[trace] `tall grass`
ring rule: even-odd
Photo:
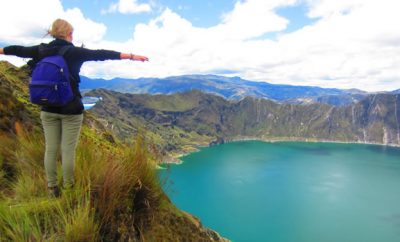
[[[10,194],[11,190],[10,188],[16,172],[15,163],[15,156],[16,142],[9,137],[9,136],[0,134],[0,199],[6,194]]]
[[[41,134],[31,133],[27,134],[21,126],[16,126],[17,134],[13,137],[0,135],[0,241],[89,241],[126,239],[137,240],[140,236],[139,232],[143,223],[143,217],[159,206],[162,193],[155,170],[155,162],[150,159],[141,134],[137,136],[134,147],[121,144],[112,144],[105,140],[99,140],[98,135],[86,127],[83,127],[84,131],[78,146],[75,167],[75,176],[76,184],[72,190],[64,190],[60,199],[47,199],[46,180],[43,162],[44,141]]]
[[[27,200],[33,197],[44,196],[46,191],[45,189],[47,185],[46,181],[43,161],[44,149],[44,142],[41,134],[32,132],[30,133],[25,132],[22,126],[17,122],[15,126],[16,134],[16,138],[17,146],[15,152],[15,164],[16,170],[18,171],[16,180],[13,185],[14,195],[14,199],[21,201]]]
[[[8,240],[13,241],[41,241],[43,237],[41,230],[40,220],[38,214],[32,215],[27,211],[25,207],[21,207],[17,209],[11,208],[4,204],[0,204],[0,239],[6,241]]]

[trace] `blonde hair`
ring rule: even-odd
[[[55,38],[64,39],[70,34],[73,32],[73,28],[71,24],[65,20],[61,19],[56,19],[53,23],[51,29],[50,29],[46,32],[53,37]]]

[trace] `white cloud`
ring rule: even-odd
[[[15,44],[33,45],[39,42],[46,42],[50,38],[45,36],[53,21],[58,18],[63,18],[70,22],[74,27],[74,36],[76,41],[83,43],[100,41],[103,37],[106,31],[106,26],[103,24],[97,23],[85,17],[79,8],[64,10],[60,1],[58,0],[38,0],[34,1],[28,0],[11,0],[2,4],[2,12],[0,16],[0,29],[2,30],[0,34],[0,42]]]
[[[23,39],[33,41],[41,38],[40,30],[47,27],[54,17],[64,15],[77,20],[76,25],[75,37],[81,36],[81,40],[90,48],[102,48],[147,55],[151,62],[145,63],[122,61],[93,62],[83,65],[82,74],[94,77],[110,78],[115,77],[163,77],[173,75],[228,71],[247,79],[297,85],[316,85],[325,87],[356,88],[373,91],[398,89],[400,84],[400,20],[397,11],[400,7],[400,2],[393,0],[268,0],[257,0],[237,1],[232,11],[224,15],[219,25],[208,28],[194,27],[191,22],[169,9],[165,9],[159,16],[146,23],[140,23],[135,26],[132,38],[123,43],[101,41],[106,29],[103,24],[96,23],[86,18],[79,9],[64,10],[58,1],[53,0],[56,14],[45,18],[45,12],[25,11],[29,18],[23,20],[22,16],[0,15],[0,28],[11,30],[0,34],[0,42]],[[308,16],[315,18],[315,22],[292,33],[281,32],[278,38],[274,40],[264,38],[265,34],[284,30],[290,22],[275,12],[278,7],[291,6],[302,3],[308,4],[309,9]],[[20,9],[21,3],[13,3],[22,0],[12,0],[4,12],[17,13]]]
[[[113,13],[118,12],[124,14],[134,14],[138,13],[151,12],[152,8],[150,4],[144,3],[140,3],[142,4],[137,3],[137,0],[119,0],[119,2],[111,4],[108,10],[103,11],[103,13]]]
[[[315,84],[325,86],[335,86],[347,88],[354,87],[367,90],[381,90],[396,89],[400,84],[400,56],[400,48],[389,44],[400,40],[400,18],[395,11],[399,6],[395,1],[385,0],[378,1],[370,0],[359,1],[353,0],[342,4],[327,5],[330,1],[309,1],[311,5],[311,12],[319,12],[318,16],[323,18],[314,25],[284,36],[278,41],[278,46],[286,50],[287,54],[282,58],[286,60],[298,60],[288,65],[276,66],[273,71],[275,75],[272,79],[279,82],[290,80],[295,84]],[[297,79],[291,78],[292,73],[296,75]]]
[[[309,10],[308,16],[315,18],[318,17],[330,17],[333,15],[347,14],[348,13],[359,7],[362,7],[365,2],[365,0],[334,0],[336,1],[328,0],[306,0],[306,1],[310,6],[310,12]]]
[[[30,1],[28,0],[17,0],[13,1],[8,1],[2,4],[2,12],[0,15],[0,28],[1,30],[0,41],[5,42],[32,43],[40,39],[45,35],[51,21],[63,11],[60,2],[51,0]],[[41,9],[36,6],[46,6],[47,9]],[[48,11],[49,8],[53,11]]]
[[[217,32],[227,37],[242,39],[247,39],[257,37],[269,32],[281,31],[285,29],[288,23],[288,20],[277,15],[274,11],[275,8],[285,6],[293,5],[297,0],[272,0],[268,1],[262,0],[251,0],[242,2],[240,1],[236,2],[235,6],[232,12],[224,15],[222,23],[215,27],[216,31]]]
[[[196,28],[188,21],[169,9],[165,10],[160,16],[146,24],[140,24],[136,26],[133,39],[125,43],[124,50],[133,49],[140,54],[148,55],[151,61],[147,64],[133,66],[127,63],[126,69],[113,62],[108,64],[112,68],[104,68],[102,74],[111,77],[119,74],[125,76],[163,76],[198,73],[211,73],[217,70],[228,70],[244,78],[275,83],[284,83],[296,85],[316,85],[325,87],[356,88],[373,91],[397,89],[400,84],[400,48],[398,47],[400,30],[399,26],[400,20],[395,11],[396,7],[394,2],[389,0],[381,0],[380,4],[373,0],[353,0],[339,1],[334,4],[330,1],[308,1],[311,16],[321,18],[315,23],[292,33],[282,34],[276,41],[259,38],[255,38],[274,31],[280,31],[286,28],[288,21],[274,13],[277,7],[299,4],[299,1],[273,1],[250,0],[242,2],[238,2],[230,13],[226,14],[220,24],[209,28]],[[94,63],[89,65],[103,65]]]
[[[82,12],[77,8],[73,8],[75,9],[70,9],[66,10],[63,14],[64,18],[71,23],[74,27],[74,42],[81,43],[87,43],[98,42],[102,40],[105,34],[107,29],[105,25],[100,23],[97,23],[89,19],[85,18]]]

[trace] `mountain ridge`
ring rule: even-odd
[[[196,89],[208,93],[218,95],[231,100],[239,100],[247,96],[251,96],[261,98],[273,100],[278,102],[305,103],[300,100],[306,98],[312,103],[316,102],[337,105],[347,105],[360,100],[368,93],[357,89],[350,89],[324,88],[313,86],[298,86],[278,84],[272,84],[265,82],[258,82],[241,79],[240,77],[228,77],[213,75],[182,75],[163,78],[147,78],[131,79],[117,78],[109,80],[99,79],[91,79],[86,77],[82,77],[81,89],[86,91],[94,89],[103,88],[120,92],[125,93],[144,94],[142,93],[155,94],[170,94],[188,91]],[[330,99],[317,99],[328,95],[337,97],[335,101],[330,103]],[[341,96],[345,98],[341,102]]]
[[[300,105],[296,104],[282,104],[269,100],[246,97],[239,101],[227,100],[219,96],[205,93],[196,90],[168,95],[130,94],[125,94],[103,89],[90,91],[87,95],[92,95],[106,97],[91,110],[99,117],[108,120],[112,126],[121,117],[130,120],[141,120],[140,122],[146,124],[146,129],[151,132],[168,133],[172,130],[182,135],[190,132],[186,145],[197,142],[195,135],[203,138],[201,145],[208,141],[223,140],[233,140],[247,138],[266,140],[334,141],[338,142],[371,143],[400,146],[400,134],[399,125],[400,121],[399,108],[400,94],[371,94],[358,103],[349,106],[337,107],[325,104]],[[168,146],[165,152],[180,150],[180,137],[170,138],[164,144]],[[177,103],[173,106],[169,104],[172,100]],[[117,131],[120,136],[122,132]],[[189,104],[186,100],[191,100]]]

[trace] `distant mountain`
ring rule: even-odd
[[[400,94],[400,89],[398,89],[391,92],[393,94]]]
[[[124,94],[102,89],[90,92],[89,95],[102,96],[103,100],[92,111],[97,116],[105,120],[114,131],[122,136],[127,136],[139,128],[148,131],[148,136],[158,140],[154,142],[160,144],[166,151],[177,151],[197,143],[203,143],[212,140],[258,139],[269,140],[295,140],[352,142],[390,144],[400,145],[400,95],[386,94],[378,94],[370,95],[358,103],[349,106],[337,107],[324,104],[297,105],[289,104],[280,104],[269,100],[247,97],[239,101],[227,100],[221,97],[196,91],[167,95],[129,94]]]
[[[306,105],[314,103],[320,103],[327,104],[335,106],[346,106],[351,105],[358,102],[363,99],[368,95],[364,93],[363,94],[353,93],[345,93],[347,94],[328,95],[324,95],[315,97],[299,98],[292,100],[288,100],[284,102],[286,103],[297,104],[301,104]]]
[[[124,79],[118,78],[110,80],[98,79],[90,79],[86,77],[82,77],[81,89],[87,91],[93,89],[103,88],[124,93],[143,94],[170,94],[195,90],[218,95],[230,100],[240,100],[246,97],[254,97],[267,99],[279,102],[303,103],[300,101],[306,99],[312,102],[324,102],[335,105],[347,105],[358,101],[368,93],[355,89],[344,90],[332,88],[324,88],[308,86],[277,85],[264,82],[257,82],[245,80],[238,77],[227,77],[212,75],[184,75],[182,76],[168,77],[163,79],[157,78]],[[321,98],[325,96],[330,96],[330,99]],[[331,99],[336,97],[337,101]]]

